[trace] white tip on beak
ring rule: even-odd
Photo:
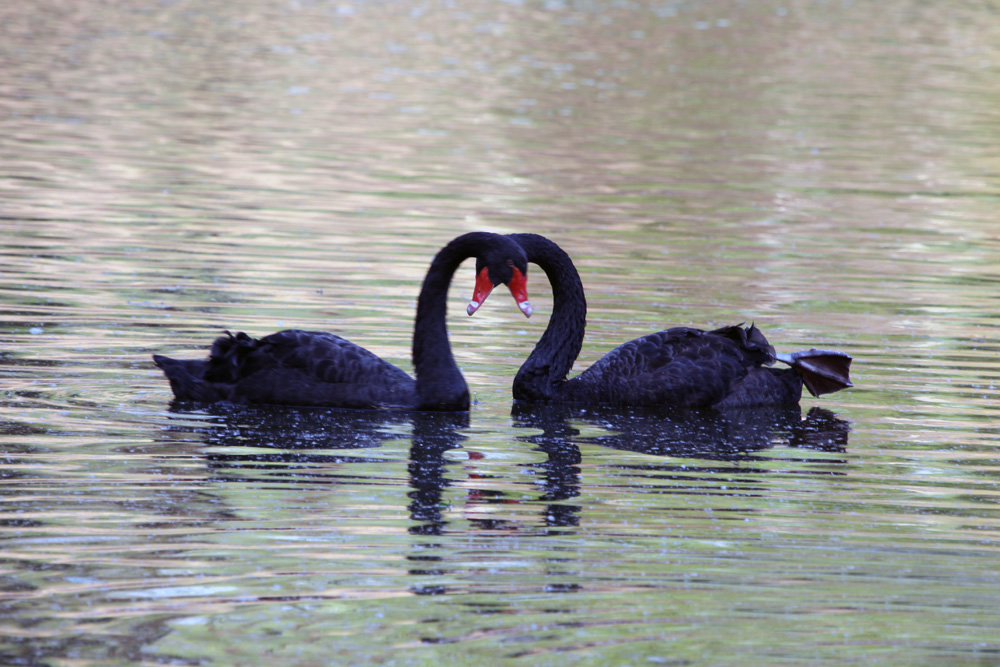
[[[477,311],[481,304],[474,300],[469,303],[467,308],[467,312],[469,316],[473,315]]]
[[[533,313],[533,309],[529,301],[518,302],[518,306],[523,313],[526,317],[530,317]]]

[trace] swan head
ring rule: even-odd
[[[473,296],[466,311],[471,316],[480,308],[496,285],[506,284],[519,308],[527,318],[534,312],[527,296],[527,261],[521,248],[515,244],[512,248],[504,248],[499,252],[492,252],[488,255],[477,257],[476,280]]]

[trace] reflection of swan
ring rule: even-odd
[[[175,434],[194,433],[208,446],[203,455],[216,483],[305,485],[401,485],[400,475],[371,474],[373,462],[381,472],[399,461],[378,454],[375,448],[388,441],[410,439],[408,471],[410,534],[418,536],[440,536],[447,524],[443,492],[451,483],[445,472],[456,463],[445,456],[448,451],[457,448],[466,437],[459,432],[470,424],[467,412],[411,412],[256,406],[243,406],[221,403],[210,405],[207,410],[186,410],[183,404],[174,404],[171,411],[179,417],[169,430]],[[419,540],[406,557],[412,564],[408,573],[415,576],[441,574],[434,565],[442,559],[437,544]],[[443,586],[420,583],[410,587],[415,594],[433,594],[446,591]],[[349,454],[339,451],[352,449],[361,451]]]
[[[469,426],[469,417],[467,413],[411,413],[411,419],[413,426],[410,459],[408,466],[411,502],[408,507],[413,525],[408,529],[411,534],[430,535],[441,535],[447,522],[442,514],[442,497],[444,489],[452,484],[445,474],[448,466],[452,464],[445,456],[448,451],[457,448],[467,438],[458,431]]]
[[[707,411],[667,414],[649,409],[601,407],[597,408],[562,404],[535,404],[516,400],[511,411],[515,427],[542,431],[518,439],[533,443],[548,458],[535,466],[540,469],[539,482],[546,491],[542,499],[550,501],[544,515],[546,525],[563,527],[579,525],[581,506],[561,502],[581,494],[580,444],[589,444],[663,457],[694,458],[712,461],[747,461],[755,458],[751,453],[779,444],[835,452],[845,452],[850,424],[828,411],[814,406],[803,420],[798,407],[770,409]],[[699,477],[718,472],[729,473],[732,467],[693,464],[689,462],[633,463],[616,466],[645,475],[662,472],[672,479],[678,475],[689,480],[692,472]],[[581,435],[581,428],[600,429],[599,435]],[[685,486],[688,493],[703,493],[697,483],[694,487]]]
[[[476,294],[488,294],[495,284],[507,284],[522,310],[530,315],[526,291],[526,259],[519,246],[504,236],[476,231],[454,239],[439,252],[431,264],[419,295],[412,344],[412,356],[416,379],[367,350],[331,333],[285,330],[257,340],[242,333],[217,338],[207,360],[177,360],[154,354],[153,360],[166,373],[177,399],[204,402],[226,401],[244,403],[355,408],[393,408],[454,411],[470,409],[468,387],[452,355],[445,323],[447,291],[453,275],[462,261],[472,256],[478,259]]]
[[[652,455],[715,460],[739,460],[748,458],[747,452],[762,450],[779,444],[833,452],[845,452],[850,428],[848,423],[827,410],[813,406],[803,420],[799,407],[712,411],[693,411],[680,414],[668,414],[637,408],[587,407],[555,404],[537,405],[515,401],[512,413],[518,426],[542,429],[542,435],[533,437],[532,441],[544,445],[542,449],[557,451],[564,457],[563,449],[578,444],[591,444]],[[598,435],[580,436],[574,421],[607,431]]]
[[[175,434],[195,434],[209,449],[202,454],[209,467],[218,474],[216,481],[232,482],[250,480],[304,484],[357,483],[360,478],[343,465],[368,464],[392,465],[393,459],[378,455],[377,448],[388,441],[410,439],[409,476],[412,520],[418,524],[411,533],[437,532],[444,523],[441,513],[441,493],[450,483],[445,475],[445,468],[452,463],[445,458],[445,453],[460,446],[465,437],[459,432],[469,426],[469,413],[408,412],[236,405],[220,403],[208,406],[207,410],[188,410],[181,404],[175,404],[170,411],[179,417],[168,429]],[[338,450],[359,450],[350,455]]]
[[[586,301],[580,277],[569,256],[552,241],[536,234],[511,234],[511,238],[524,248],[529,261],[537,264],[546,272],[553,289],[554,308],[548,326],[513,382],[513,398],[524,400],[595,405],[602,404],[691,408],[731,408],[762,405],[795,405],[800,399],[803,382],[814,396],[852,386],[848,374],[851,358],[844,353],[813,350],[778,356],[757,327],[732,326],[708,332],[682,326],[643,336],[614,349],[576,377],[566,378],[582,347],[585,332]],[[777,360],[792,366],[788,369],[766,368]]]
[[[338,469],[329,467],[337,464],[387,463],[391,460],[372,451],[387,441],[404,438],[408,412],[250,406],[216,403],[203,410],[185,409],[185,404],[175,403],[171,411],[180,418],[169,428],[172,433],[193,433],[209,448],[202,454],[210,469],[218,475],[217,481],[245,481],[249,479],[306,483],[335,483]],[[359,450],[347,455],[342,450]],[[198,418],[195,422],[185,416]]]

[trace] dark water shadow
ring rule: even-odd
[[[460,431],[469,426],[469,413],[434,413],[344,410],[340,409],[304,409],[216,404],[207,408],[178,404],[171,408],[179,417],[191,416],[210,417],[204,428],[185,420],[176,428],[197,434],[208,449],[203,455],[215,482],[292,482],[296,484],[380,484],[378,479],[336,464],[369,464],[398,465],[400,461],[379,455],[376,450],[387,441],[410,440],[409,457],[406,465],[409,502],[407,508],[411,522],[406,530],[416,538],[405,558],[410,562],[407,573],[420,578],[442,574],[443,544],[434,538],[441,537],[448,524],[444,494],[452,482],[446,472],[459,462],[446,457],[448,452],[459,447],[466,438]],[[415,584],[410,589],[418,595],[435,595],[447,592],[443,586]],[[342,451],[355,449],[357,453],[347,454]]]
[[[359,411],[216,404],[200,409],[183,403],[171,404],[171,412],[182,418],[174,429],[195,434],[208,449],[202,455],[213,474],[209,481],[239,482],[268,481],[276,482],[291,481],[300,484],[334,482],[322,473],[331,464],[367,463],[385,463],[389,460],[371,452],[387,441],[407,436],[392,429],[405,427],[405,417],[391,413],[383,414],[373,411]],[[184,416],[208,417],[203,427],[193,426]],[[358,454],[345,454],[343,450],[355,450]]]
[[[828,455],[847,452],[850,424],[824,408],[813,407],[803,416],[799,406],[787,408],[671,413],[646,409],[531,404],[515,401],[511,411],[514,429],[533,429],[539,432],[516,437],[547,456],[535,464],[544,525],[552,527],[577,526],[579,507],[562,502],[580,495],[581,445],[591,445],[682,461],[609,463],[605,457],[601,464],[623,470],[668,473],[731,473],[735,461],[741,473],[769,474],[774,469],[753,464],[778,458],[792,462],[802,474],[838,474],[835,467],[846,460]],[[410,440],[407,476],[411,535],[440,536],[449,522],[441,499],[452,482],[446,472],[459,462],[446,454],[467,439],[461,431],[469,426],[469,413],[417,413],[328,409],[298,409],[217,404],[203,410],[175,404],[171,410],[180,417],[197,415],[204,425],[181,418],[176,429],[193,434],[208,448],[202,456],[213,474],[208,481],[223,482],[317,484],[376,484],[384,480],[371,475],[371,467],[354,474],[350,464],[398,465],[398,460],[379,455],[378,448],[388,441]],[[502,491],[476,490],[477,502],[508,502]],[[764,455],[763,451],[781,445],[802,450],[802,455]],[[475,524],[470,526],[494,531],[499,526]],[[811,457],[809,451],[825,453],[822,457]]]
[[[851,424],[825,409],[813,406],[803,418],[800,407],[744,409],[740,410],[668,412],[637,408],[587,407],[568,405],[539,405],[515,401],[512,410],[515,427],[540,429],[542,434],[521,439],[537,444],[544,451],[552,450],[557,457],[565,457],[565,447],[574,443],[595,445],[657,456],[723,461],[752,461],[758,458],[756,453],[779,444],[824,452],[846,452]],[[582,436],[579,426],[598,428],[607,433]]]
[[[393,464],[395,459],[379,455],[377,449],[387,442],[410,440],[409,477],[415,492],[445,484],[439,467],[444,465],[443,453],[459,446],[464,437],[458,431],[469,426],[469,413],[419,413],[413,412],[233,405],[221,403],[205,407],[181,403],[171,404],[171,412],[181,418],[174,430],[195,434],[208,449],[203,456],[210,469],[217,473],[212,481],[293,481],[297,483],[310,483],[309,470],[315,470],[315,483],[333,483],[342,478],[331,478],[319,471],[329,471],[328,464]],[[203,421],[204,427],[183,418],[196,415]]]
[[[553,503],[545,508],[543,519],[548,525],[569,526],[578,524],[579,506],[560,502],[580,494],[580,445],[591,445],[667,458],[682,458],[685,462],[624,463],[612,466],[627,471],[685,475],[685,481],[694,482],[697,476],[732,472],[732,465],[714,466],[714,462],[741,463],[740,472],[767,474],[770,469],[752,466],[754,461],[774,460],[760,453],[778,445],[828,453],[845,453],[851,425],[828,410],[813,406],[803,418],[800,407],[674,413],[647,409],[537,404],[515,401],[511,412],[515,428],[538,429],[540,433],[517,438],[535,445],[536,450],[546,454],[546,460],[536,465],[543,492],[542,499]],[[796,464],[823,463],[823,474],[841,474],[830,471],[830,466],[846,463],[844,459],[806,455],[796,457]],[[584,430],[598,429],[599,433],[583,435]]]
[[[445,493],[461,476],[462,459],[447,453],[462,446],[470,419],[467,413],[422,413],[254,407],[216,405],[195,411],[174,405],[179,430],[194,433],[207,448],[202,456],[213,473],[209,481],[278,484],[399,484],[399,478],[372,475],[371,463],[399,467],[399,459],[379,455],[379,447],[389,441],[410,441],[406,468],[408,533],[415,537],[405,553],[408,574],[417,578],[409,590],[417,595],[442,595],[451,592],[449,586],[435,579],[449,572],[447,530],[452,519]],[[740,473],[754,472],[753,461],[764,458],[760,452],[779,444],[828,453],[846,451],[850,424],[825,409],[813,408],[803,417],[800,409],[736,411],[724,413],[669,414],[640,410],[513,403],[513,427],[538,431],[516,437],[546,455],[545,460],[534,464],[539,522],[529,533],[536,536],[554,531],[571,536],[579,527],[583,506],[569,501],[581,494],[581,445],[591,445],[685,461],[609,464],[605,458],[601,464],[628,471],[629,476],[677,474],[687,492],[696,493],[697,476],[732,471],[732,462],[741,462]],[[526,526],[497,519],[463,518],[464,529],[502,535],[522,531]],[[523,503],[500,490],[469,487],[475,503]],[[818,459],[827,471],[839,461],[826,455]],[[205,426],[185,418],[196,414]]]

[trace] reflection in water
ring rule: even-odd
[[[574,441],[651,455],[726,461],[754,460],[751,453],[782,444],[831,452],[845,452],[850,425],[825,408],[812,407],[803,420],[800,406],[718,411],[667,412],[650,409],[537,404],[515,401],[512,411],[517,426],[543,429],[543,434],[530,439],[546,451],[554,441],[565,444],[571,436]],[[609,432],[605,434],[579,437],[579,431],[569,424],[574,420]]]
[[[297,484],[326,483],[358,478],[340,467],[336,477],[330,472],[329,464],[388,464],[392,460],[375,454],[361,455],[330,454],[329,450],[367,450],[407,436],[400,428],[411,425],[408,465],[410,535],[440,536],[447,526],[442,495],[451,482],[444,472],[455,463],[446,457],[447,451],[458,448],[465,437],[459,431],[469,426],[468,413],[421,413],[256,407],[215,404],[209,409],[213,419],[207,427],[180,425],[177,430],[198,433],[209,448],[204,455],[216,481],[293,481]],[[539,434],[517,437],[547,455],[544,461],[534,464],[539,470],[540,500],[548,504],[543,513],[545,526],[577,526],[579,507],[560,503],[580,494],[581,443],[662,457],[734,462],[759,460],[756,453],[779,444],[826,452],[846,452],[850,424],[824,408],[812,407],[803,419],[800,407],[766,409],[672,413],[634,408],[611,408],[537,404],[515,401],[511,412],[516,428],[539,429]],[[506,495],[487,488],[470,488],[470,503],[507,503]],[[493,531],[500,526],[492,519],[474,519],[471,526]],[[600,430],[600,434],[581,435],[581,427]],[[173,410],[185,415],[183,403]],[[470,460],[481,456],[470,451]]]
[[[203,410],[177,401],[170,408],[177,414],[209,414],[212,418],[206,427],[192,427],[188,421],[175,426],[174,431],[197,433],[210,448],[203,456],[214,473],[213,481],[244,481],[259,480],[262,472],[274,482],[291,479],[300,484],[312,478],[316,482],[332,481],[320,472],[329,464],[363,463],[384,463],[386,459],[375,456],[351,456],[323,453],[327,450],[363,450],[377,447],[388,440],[401,437],[390,428],[405,423],[402,413],[381,415],[376,411],[364,411],[321,409],[294,409],[265,406],[246,406],[221,403],[212,404]],[[224,450],[234,448],[253,448],[250,452],[229,453]],[[247,471],[254,471],[251,479],[240,474]]]
[[[265,480],[301,484],[335,484],[339,482],[369,483],[362,473],[354,474],[341,466],[356,464],[392,464],[391,459],[374,455],[356,456],[328,453],[327,450],[373,449],[390,440],[404,439],[406,435],[397,429],[410,423],[410,454],[408,464],[410,534],[417,536],[441,536],[448,522],[444,515],[443,492],[451,483],[445,473],[454,462],[445,458],[447,452],[458,447],[465,438],[459,431],[469,426],[469,413],[432,413],[366,410],[280,408],[265,406],[240,406],[218,403],[207,408],[213,419],[209,427],[178,426],[178,430],[198,433],[208,448],[203,457],[214,473],[213,482],[249,482]],[[443,547],[440,543],[419,541],[412,544],[414,552],[405,557],[414,564],[407,570],[411,576],[438,575],[443,572],[432,565],[443,559],[433,551]],[[425,595],[445,593],[446,587],[414,585],[410,589],[416,594]],[[173,405],[178,414],[191,414],[184,403]],[[254,451],[231,453],[224,450],[248,448]],[[330,464],[337,465],[337,474],[330,473]],[[204,414],[196,408],[194,414]]]
[[[623,410],[561,405],[538,405],[516,402],[512,410],[514,428],[540,431],[516,439],[533,444],[546,459],[528,464],[536,493],[514,493],[497,487],[496,476],[458,465],[463,459],[448,455],[467,439],[469,414],[293,409],[212,405],[209,424],[197,425],[179,418],[174,430],[195,433],[206,447],[202,455],[214,482],[261,489],[285,487],[292,492],[317,485],[334,486],[336,494],[351,493],[389,481],[373,474],[371,466],[384,469],[396,463],[391,455],[377,454],[382,444],[409,440],[406,468],[406,533],[413,538],[402,545],[406,576],[426,579],[406,582],[409,593],[423,596],[461,593],[463,585],[450,582],[463,559],[455,552],[451,534],[463,529],[454,522],[461,521],[469,537],[479,533],[487,545],[517,536],[572,536],[580,532],[585,505],[569,502],[583,493],[581,445],[593,445],[661,457],[737,462],[756,460],[754,453],[781,444],[830,452],[845,452],[849,425],[824,409],[813,408],[803,420],[799,408],[671,415],[636,409]],[[687,474],[674,480],[682,485],[673,490],[693,495],[702,494],[705,476],[719,471],[711,467],[683,462],[665,463],[616,463],[616,469],[637,471],[638,480],[651,471]],[[459,514],[451,515],[456,501],[445,496],[460,479],[448,472],[464,471]],[[378,516],[366,511],[354,518],[363,532],[378,531]],[[178,405],[174,413],[181,417],[206,414]],[[482,466],[482,454],[471,450],[466,459]],[[532,511],[534,520],[503,511]],[[563,582],[544,578],[545,586],[561,586]],[[231,518],[239,514],[234,510],[223,514]],[[359,508],[369,500],[358,497]]]
[[[574,497],[580,493],[580,469],[581,455],[578,444],[588,444],[656,456],[730,462],[756,460],[752,454],[779,444],[828,452],[846,452],[850,424],[824,408],[812,407],[803,420],[799,407],[672,413],[638,408],[586,407],[563,404],[541,404],[515,401],[512,410],[515,427],[541,429],[540,434],[518,438],[536,445],[548,458],[538,466],[542,471],[543,499],[556,501]],[[579,506],[553,504],[546,509],[546,522],[555,525],[577,525]],[[715,469],[689,465],[632,464],[620,468],[662,471],[711,472]],[[598,435],[582,435],[574,422],[605,431]],[[824,463],[837,463],[825,458]],[[766,468],[754,472],[767,473]]]
[[[458,446],[463,438],[457,431],[468,426],[469,413],[413,413],[397,411],[292,408],[268,406],[250,406],[216,403],[204,409],[175,401],[171,412],[182,415],[209,415],[213,418],[206,427],[192,426],[188,421],[173,427],[174,431],[197,433],[209,449],[203,457],[218,476],[212,481],[243,481],[260,480],[262,471],[273,481],[293,479],[297,484],[311,480],[320,483],[337,481],[322,471],[330,464],[372,463],[385,465],[390,459],[373,455],[357,455],[329,454],[327,450],[364,450],[376,448],[388,441],[405,439],[403,427],[412,424],[410,476],[415,495],[426,489],[439,499],[441,490],[446,483],[442,476],[443,453]],[[434,507],[439,503],[431,498],[425,502],[416,497],[413,509],[415,518],[424,514],[423,507]],[[243,478],[239,472],[253,470],[252,478]],[[233,448],[254,450],[229,453],[224,450]],[[441,522],[439,516],[428,521]]]
[[[412,535],[430,537],[441,537],[447,524],[444,514],[443,492],[450,484],[445,472],[449,463],[445,456],[446,452],[457,447],[465,438],[457,430],[469,426],[469,413],[411,413],[413,429],[408,470],[411,490],[408,494],[411,501],[408,507],[411,523],[407,531]],[[406,558],[411,564],[407,571],[410,576],[438,576],[444,574],[442,563],[445,557],[439,554],[447,546],[439,541],[416,541]],[[409,589],[416,595],[440,595],[447,592],[447,586],[436,584],[412,584]]]
[[[442,515],[442,492],[450,484],[444,473],[449,461],[444,457],[447,451],[458,447],[465,438],[457,430],[469,426],[469,413],[410,413],[413,429],[408,470],[411,489],[408,495],[412,501],[409,506],[411,520],[415,523],[408,530],[413,535],[441,535],[447,522]]]

